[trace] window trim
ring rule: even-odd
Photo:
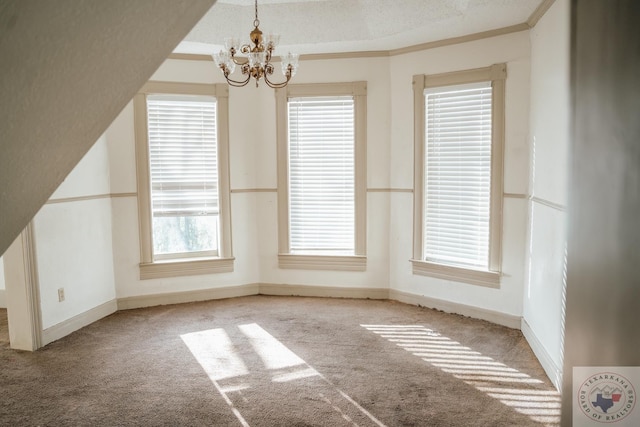
[[[137,192],[140,246],[140,280],[148,279],[229,272],[234,270],[234,258],[232,254],[229,164],[229,127],[228,86],[224,84],[206,84],[151,81],[145,84],[134,97],[134,118],[136,158]],[[201,257],[162,259],[153,260],[149,155],[148,150],[147,110],[146,97],[151,94],[202,95],[215,97],[217,101],[217,110],[218,130],[217,141],[220,226],[220,245],[217,257]]]
[[[414,180],[413,257],[411,261],[414,274],[491,287],[500,288],[502,253],[502,234],[505,114],[505,85],[507,74],[505,62],[482,68],[431,75],[413,75],[414,107]],[[425,261],[423,252],[424,182],[425,122],[424,89],[429,88],[478,82],[491,81],[492,89],[492,147],[491,170],[491,210],[489,240],[489,270],[479,270]]]
[[[292,269],[355,271],[366,271],[366,187],[367,183],[366,164],[366,143],[367,93],[366,81],[359,82],[303,84],[289,85],[275,91],[276,103],[277,159],[278,187],[278,226],[279,268]],[[323,96],[354,96],[355,168],[355,247],[354,255],[308,255],[291,253],[289,245],[289,222],[288,125],[288,97]]]

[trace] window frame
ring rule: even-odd
[[[414,274],[496,288],[500,288],[502,253],[503,180],[504,170],[505,102],[505,87],[507,72],[505,62],[482,68],[431,75],[422,74],[413,76],[414,105],[414,180],[413,257],[411,261]],[[425,89],[478,82],[491,82],[492,90],[491,194],[490,208],[489,255],[488,269],[484,270],[433,262],[424,260],[424,208],[425,136]]]
[[[140,246],[140,258],[139,271],[141,280],[158,278],[232,272],[234,268],[234,258],[232,254],[229,165],[229,127],[228,88],[227,84],[206,84],[150,81],[145,84],[134,97],[134,117],[136,157],[137,191]],[[218,256],[199,256],[187,257],[181,255],[171,258],[154,259],[153,255],[151,198],[147,112],[147,96],[154,94],[189,95],[216,97],[217,102],[217,150],[219,213],[219,241]]]
[[[330,270],[347,271],[366,271],[366,141],[367,93],[366,81],[343,83],[291,84],[275,91],[276,103],[277,162],[278,178],[278,260],[279,268],[288,269]],[[354,96],[354,113],[355,163],[354,167],[355,175],[355,225],[354,255],[335,255],[293,254],[290,250],[289,185],[288,132],[288,99],[302,97],[320,97],[323,96]]]

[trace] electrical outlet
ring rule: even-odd
[[[58,298],[59,302],[61,302],[65,300],[64,288],[59,288],[58,291]]]

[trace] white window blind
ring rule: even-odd
[[[289,207],[290,229],[290,251],[301,253],[305,252],[354,253],[355,243],[355,164],[354,99],[350,95],[341,97],[308,97],[292,98],[288,99],[289,153]]]
[[[217,251],[218,213],[217,133],[216,124],[216,99],[211,97],[171,95],[148,95],[147,100],[148,131],[153,237],[155,254],[181,253]]]
[[[481,269],[488,269],[489,255],[489,235],[490,215],[492,116],[492,90],[490,82],[443,87],[425,90],[426,132],[424,235],[424,248],[425,260],[441,263],[468,266]]]

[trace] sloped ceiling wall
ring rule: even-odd
[[[0,140],[0,255],[4,252],[120,111],[216,0],[66,0],[48,1],[26,0],[2,0],[0,4]]]

